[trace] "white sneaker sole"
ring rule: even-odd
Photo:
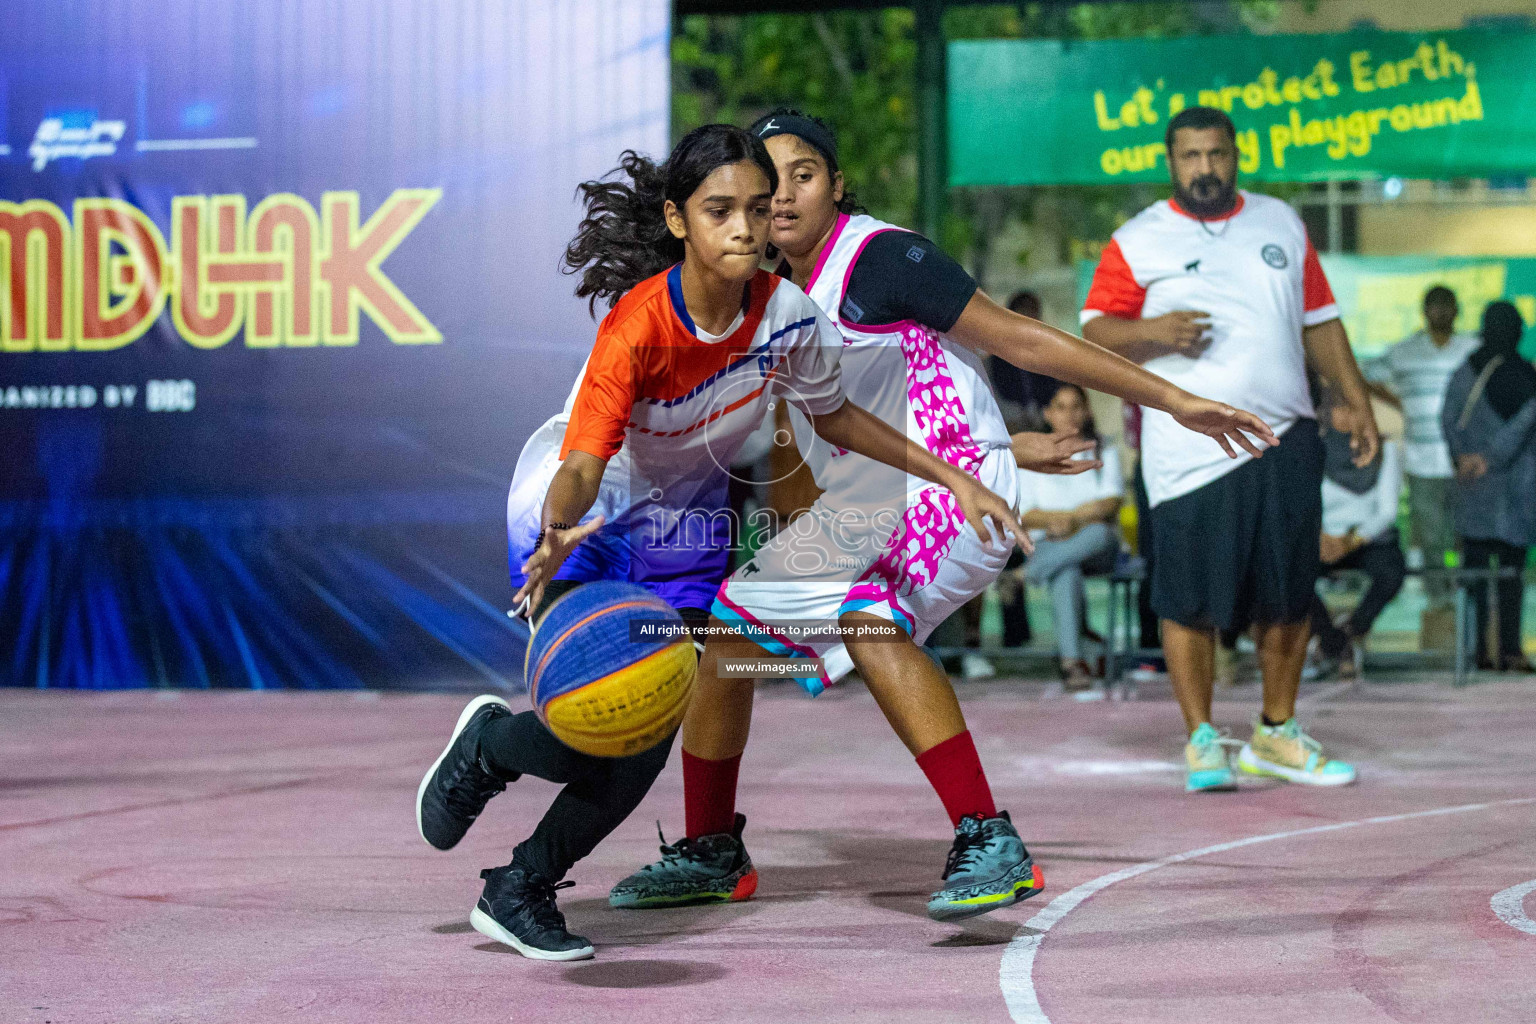
[[[591,945],[568,951],[547,951],[530,946],[518,939],[477,906],[470,913],[470,923],[475,930],[485,936],[503,944],[510,946],[526,958],[548,961],[569,961],[594,958],[595,950]]]
[[[1254,752],[1249,744],[1244,744],[1239,754],[1238,761],[1239,769],[1250,774],[1278,778],[1299,784],[1326,787],[1346,785],[1356,781],[1356,775],[1353,770],[1347,775],[1324,775],[1308,772],[1270,761],[1259,756]]]
[[[425,842],[432,845],[425,837],[422,821],[422,800],[429,782],[434,775],[470,719],[480,708],[490,704],[499,704],[510,709],[510,705],[502,698],[492,695],[483,695],[472,700],[461,713],[450,737],[442,752],[427,771],[418,787],[416,806],[416,817],[419,833]]]

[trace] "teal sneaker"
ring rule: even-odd
[[[1239,768],[1247,773],[1316,786],[1337,786],[1350,784],[1356,780],[1356,771],[1352,765],[1325,757],[1320,743],[1301,730],[1293,717],[1279,726],[1265,726],[1262,721],[1256,722],[1252,739],[1242,747],[1238,760]]]
[[[610,891],[609,902],[612,907],[638,909],[671,907],[747,900],[756,892],[758,875],[740,838],[747,819],[738,812],[731,832],[678,840],[668,845],[658,826],[662,858],[620,881]]]
[[[1202,723],[1191,735],[1185,749],[1186,761],[1186,793],[1236,790],[1236,781],[1226,747],[1234,742],[1226,739],[1209,723]]]
[[[1043,876],[1039,866],[1035,865],[1006,811],[1001,811],[996,817],[985,819],[975,816],[964,817],[956,828],[954,841],[948,856],[942,878],[947,885],[932,895],[927,905],[928,915],[935,920],[950,921],[972,917],[1018,903],[1035,895],[1043,890]]]

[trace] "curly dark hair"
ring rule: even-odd
[[[661,165],[630,149],[623,152],[619,166],[606,179],[621,174],[629,180],[593,180],[577,187],[587,212],[562,259],[562,272],[581,276],[574,294],[589,299],[589,310],[595,315],[600,298],[611,306],[637,284],[684,259],[684,242],[671,234],[665,222],[664,205],[668,199],[681,208],[711,173],[720,167],[744,161],[754,162],[766,175],[771,191],[777,189],[778,174],[762,142],[740,127],[710,123],[685,134]]]

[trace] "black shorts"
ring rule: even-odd
[[[1306,621],[1319,569],[1323,451],[1315,419],[1300,419],[1285,432],[1278,447],[1188,494],[1162,502],[1151,510],[1153,539],[1151,602],[1158,617],[1192,628],[1240,632],[1255,623],[1272,624]],[[1190,443],[1214,443],[1193,438]]]

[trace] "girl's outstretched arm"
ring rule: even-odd
[[[537,608],[547,585],[566,558],[583,540],[602,526],[604,517],[599,516],[584,525],[579,522],[596,501],[606,464],[605,460],[581,450],[573,450],[568,453],[551,481],[542,510],[540,540],[533,553],[520,569],[526,580],[514,596],[514,602],[522,608],[524,601],[529,612]]]
[[[1085,438],[1061,437],[1039,432],[1025,431],[1011,435],[1011,450],[1019,467],[1038,473],[1057,475],[1074,475],[1101,468],[1104,463],[1099,459],[1076,459],[1076,454],[1094,449],[1096,443]]]
[[[1213,438],[1229,456],[1236,456],[1234,444],[1256,457],[1262,453],[1248,435],[1271,447],[1279,442],[1267,424],[1254,414],[1193,395],[1125,358],[1092,343],[1001,307],[983,292],[976,292],[947,336],[977,351],[992,354],[1014,365],[1121,398],[1126,401],[1168,412],[1184,427]]]
[[[963,514],[984,543],[991,543],[991,537],[984,520],[990,517],[1002,532],[1004,541],[1009,533],[1025,554],[1033,552],[1033,545],[1013,514],[1011,504],[981,484],[975,477],[940,459],[916,444],[877,417],[851,402],[846,401],[833,412],[810,417],[816,433],[832,445],[854,452],[945,487],[954,493]]]

